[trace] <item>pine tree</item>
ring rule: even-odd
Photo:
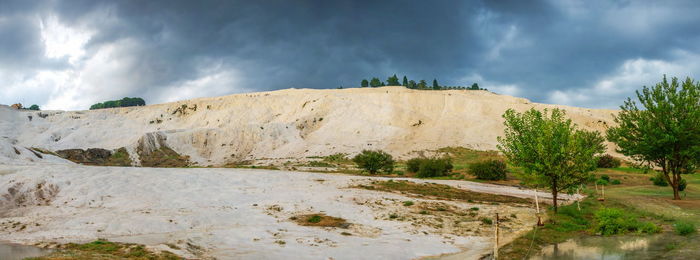
[[[408,81],[406,76],[403,76],[403,80],[402,84],[403,82],[402,86],[408,87]]]
[[[480,88],[478,84],[477,83],[473,83],[470,89],[473,90],[480,90]]]
[[[434,79],[433,82],[433,89],[435,90],[439,90],[440,88],[439,84],[438,83],[437,79]]]
[[[418,84],[418,89],[427,89],[427,85],[428,86],[426,81],[424,80],[420,80],[420,82]]]
[[[394,75],[388,78],[387,81],[387,85],[392,86],[398,86],[400,85],[398,77],[397,77],[395,73]]]

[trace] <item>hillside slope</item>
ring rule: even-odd
[[[495,150],[497,142],[496,137],[503,133],[503,120],[501,116],[506,109],[511,108],[521,111],[534,107],[539,109],[559,107],[565,109],[574,122],[586,129],[604,131],[612,122],[613,110],[589,109],[533,103],[525,99],[495,94],[484,91],[426,91],[412,90],[401,87],[314,90],[310,89],[293,89],[196,99],[138,107],[118,108],[83,111],[20,111],[0,106],[0,136],[14,140],[18,146],[39,148],[50,150],[101,148],[112,150],[125,147],[134,163],[140,164],[140,155],[166,148],[188,157],[190,162],[200,165],[220,165],[258,159],[283,158],[296,158],[327,155],[337,153],[355,153],[363,149],[384,149],[397,156],[403,156],[413,151],[453,146],[462,146],[480,150]]]

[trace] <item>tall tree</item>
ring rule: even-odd
[[[435,90],[439,90],[440,88],[439,84],[438,83],[437,79],[434,79],[433,82],[433,89]]]
[[[524,179],[549,188],[552,194],[553,203],[555,212],[557,211],[557,199],[560,192],[574,188],[588,180],[597,164],[596,155],[604,151],[603,137],[596,131],[592,132],[578,129],[565,115],[564,110],[554,109],[550,112],[546,109],[542,112],[533,108],[523,113],[519,113],[510,108],[503,115],[505,127],[504,137],[498,137],[498,148],[508,159],[512,163],[523,168],[525,172]]]
[[[480,88],[478,84],[477,83],[473,83],[470,89],[473,90],[480,90]]]
[[[32,105],[27,109],[32,110],[40,110],[40,107],[38,105],[34,104]]]
[[[390,86],[400,86],[399,80],[395,73],[394,75],[389,77],[387,80],[387,85]]]
[[[361,87],[368,87],[369,85],[369,81],[365,79],[364,78],[361,82]]]
[[[377,78],[375,77],[373,77],[370,81],[369,83],[371,87],[378,87],[382,86],[383,83]]]
[[[661,82],[652,87],[644,86],[641,92],[636,92],[637,99],[643,108],[638,107],[636,102],[628,98],[621,107],[621,112],[613,118],[618,125],[608,129],[607,136],[608,140],[617,144],[617,151],[638,161],[650,164],[660,170],[667,182],[673,188],[673,200],[680,200],[679,190],[683,180],[681,174],[692,173],[700,162],[700,83],[695,83],[692,79],[688,78],[681,83],[674,77],[669,84],[665,75]]]
[[[403,76],[402,86],[408,87],[408,80],[406,76]]]

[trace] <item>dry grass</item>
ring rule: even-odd
[[[344,219],[336,217],[328,216],[322,213],[318,213],[314,214],[305,214],[291,217],[290,219],[294,221],[298,224],[304,226],[330,227],[334,227],[345,228],[349,227],[350,224]]]
[[[161,145],[159,149],[155,150],[150,153],[146,154],[143,152],[139,151],[140,160],[142,166],[147,167],[186,167],[190,165],[189,157],[181,155],[165,145]]]
[[[393,192],[422,197],[428,197],[436,199],[451,200],[459,200],[471,202],[502,203],[521,203],[530,204],[531,200],[509,196],[475,192],[456,188],[447,185],[430,183],[423,183],[421,184],[408,181],[396,181],[390,180],[388,181],[374,181],[369,185],[361,185],[353,186],[353,188],[361,188],[371,190],[376,190],[388,192]]]

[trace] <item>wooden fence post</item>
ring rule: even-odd
[[[540,210],[538,200],[538,196],[536,188],[535,191],[535,197],[536,211],[538,215],[540,212]]]
[[[493,253],[493,259],[495,260],[498,258],[498,254],[499,236],[499,215],[497,212],[495,215],[494,227],[495,225],[495,237]]]

